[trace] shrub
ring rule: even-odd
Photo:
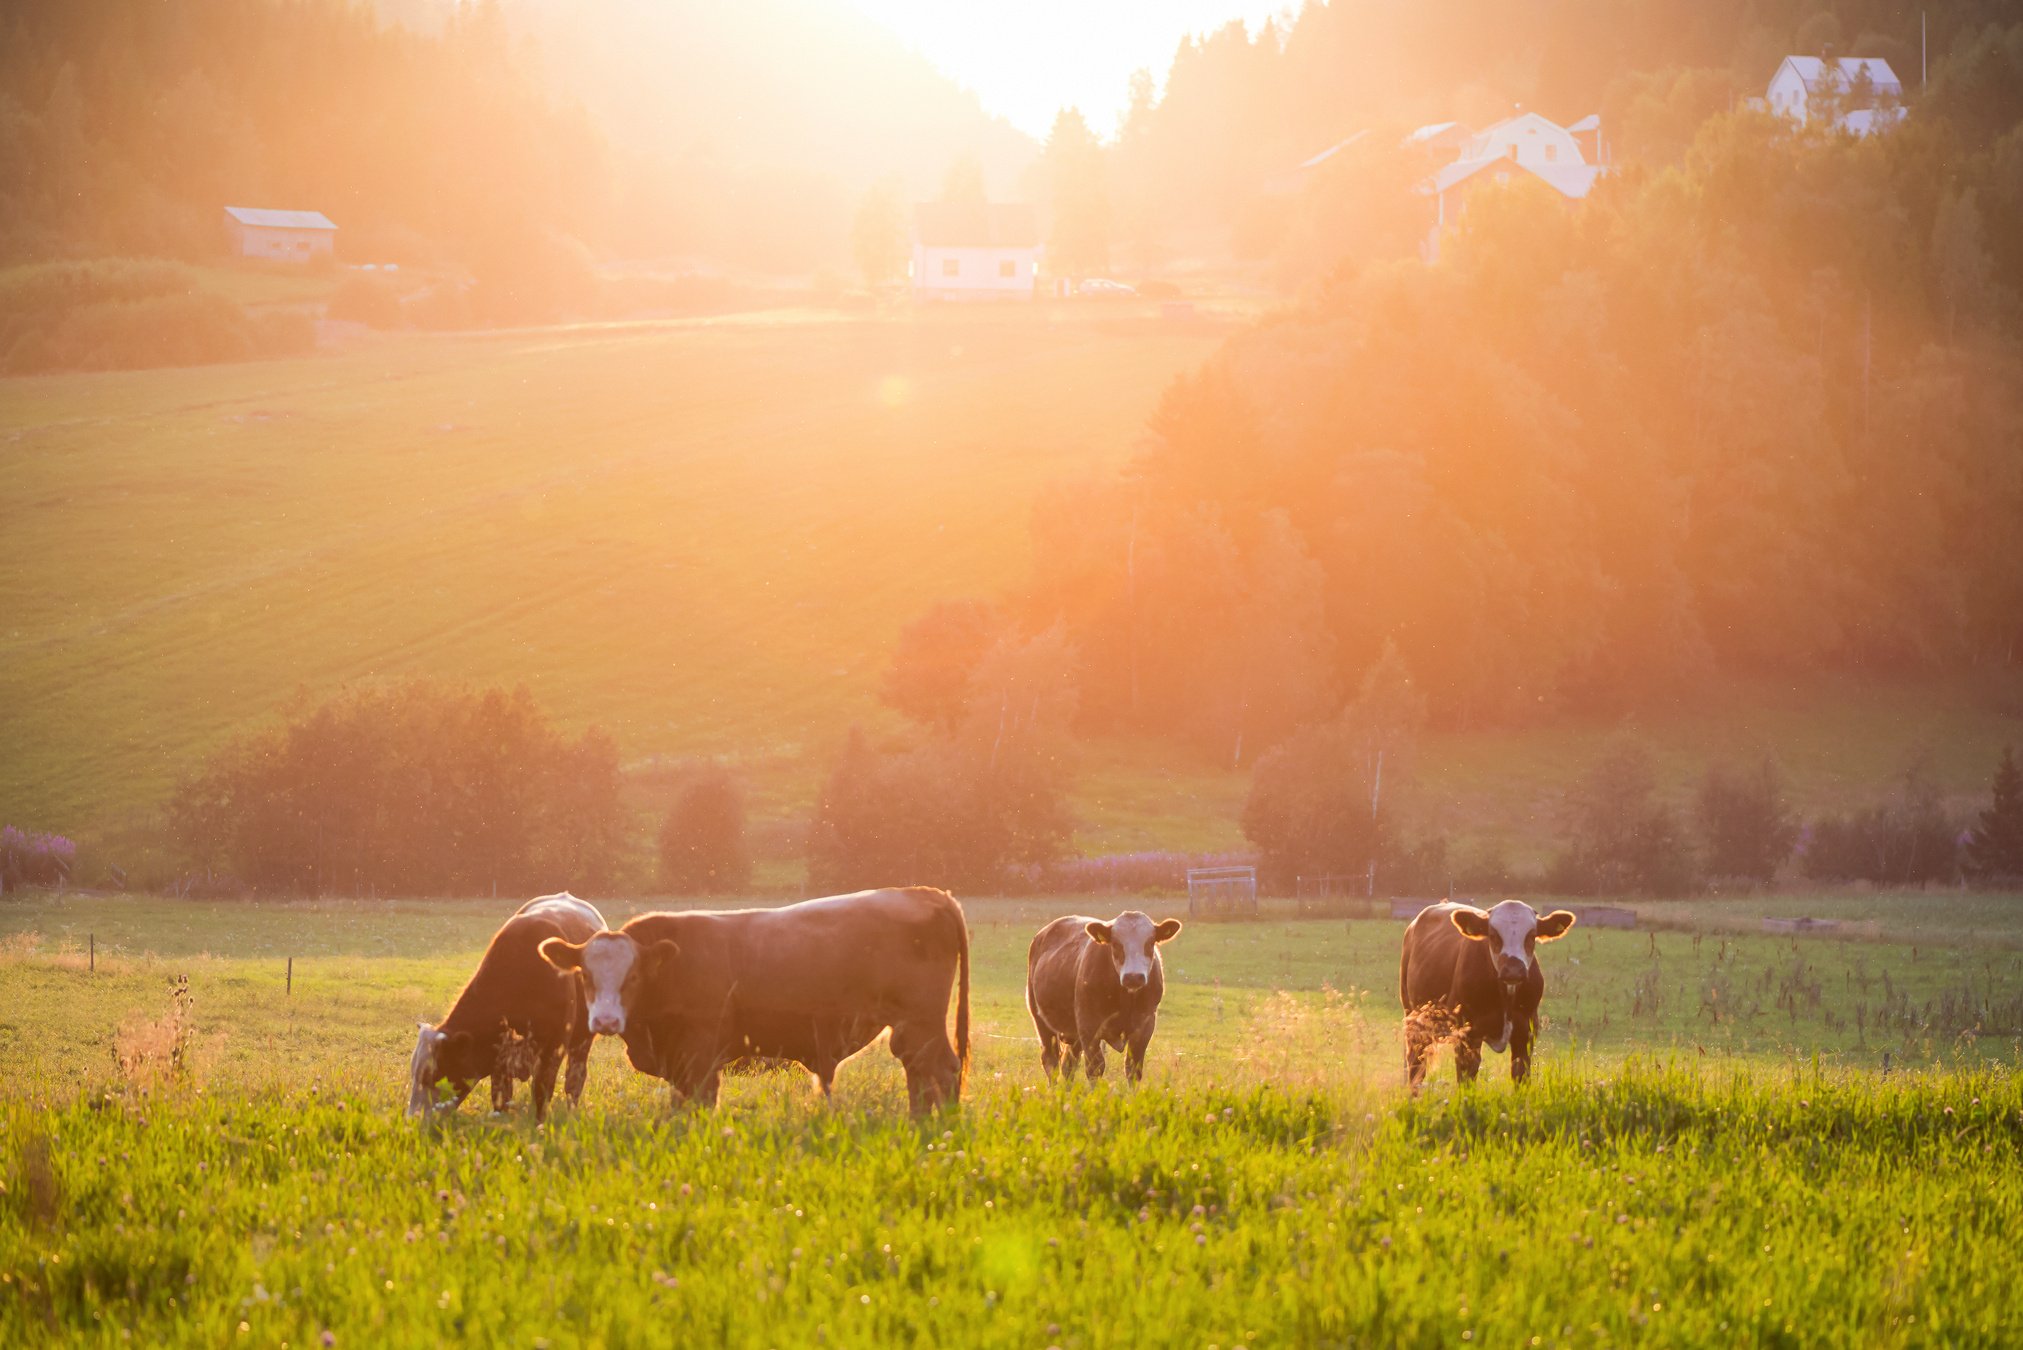
[[[1621,740],[1607,750],[1566,797],[1567,843],[1547,874],[1547,885],[1556,892],[1577,895],[1679,895],[1693,888],[1694,872],[1687,836],[1677,813],[1658,797],[1654,756],[1646,745],[1636,740]]]
[[[284,726],[232,741],[172,797],[171,826],[193,861],[261,889],[317,893],[459,894],[601,888],[617,873],[624,834],[615,744],[595,728],[571,742],[550,726],[525,690],[464,691],[420,682],[350,689],[318,707],[298,711]]]
[[[11,825],[0,829],[0,893],[27,885],[55,885],[69,879],[75,866],[76,848],[74,841],[58,834],[23,830]]]
[[[1384,783],[1388,780],[1393,801],[1414,734],[1424,721],[1425,708],[1394,648],[1390,648],[1365,677],[1357,698],[1332,722],[1299,730],[1258,761],[1241,821],[1244,834],[1260,851],[1261,880],[1273,890],[1290,891],[1297,876],[1342,873],[1367,875],[1373,864],[1386,870],[1385,886],[1392,886],[1391,865],[1410,860],[1411,851],[1398,841]]]
[[[1782,776],[1774,762],[1766,759],[1751,771],[1720,764],[1709,768],[1699,788],[1695,812],[1709,875],[1769,882],[1789,855],[1798,835],[1798,825],[1787,800]]]
[[[1004,621],[992,606],[976,599],[941,602],[901,630],[893,660],[881,684],[880,697],[888,706],[924,725],[952,732],[968,703],[970,681],[979,664],[1004,633]]]
[[[1883,801],[1851,813],[1820,818],[1800,838],[1801,871],[1810,879],[1824,881],[1866,881],[1896,885],[1912,885],[1951,879],[1958,870],[1958,838],[1935,785],[1921,763],[1912,764],[1899,777]]]
[[[326,310],[330,319],[362,323],[374,329],[385,330],[403,326],[404,320],[401,297],[393,285],[380,277],[354,273],[341,282],[332,293]]]
[[[203,288],[193,270],[174,262],[118,260],[35,264],[0,272],[0,348],[11,374],[59,370],[97,370],[204,364],[305,349],[314,335],[304,317],[253,320],[237,303]]]
[[[721,766],[709,765],[692,770],[680,785],[659,837],[659,873],[662,886],[675,894],[725,894],[744,890],[750,882],[751,859],[746,836],[745,797],[736,779]]]

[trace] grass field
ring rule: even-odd
[[[2023,1215],[2023,952],[1989,947],[2015,897],[1871,899],[1864,914],[1913,942],[1782,939],[1719,931],[1736,915],[1682,909],[1675,932],[1581,932],[1542,951],[1551,988],[1537,1082],[1517,1093],[1492,1055],[1483,1084],[1457,1091],[1443,1065],[1423,1099],[1403,1095],[1393,994],[1399,924],[1371,920],[1192,924],[1168,950],[1170,988],[1142,1089],[1047,1087],[1020,1001],[1025,938],[1069,902],[975,901],[976,1057],[966,1106],[922,1125],[907,1120],[897,1067],[877,1046],[844,1067],[827,1108],[798,1073],[736,1079],[717,1114],[678,1113],[607,1044],[596,1051],[583,1107],[536,1130],[520,1111],[496,1120],[471,1108],[427,1131],[398,1116],[414,1019],[438,1015],[505,906],[502,902],[215,904],[42,895],[0,908],[1,1340],[283,1344],[424,1344],[449,1339],[618,1346],[668,1338],[739,1345],[1930,1344],[2002,1344],[2023,1333],[2013,1236]],[[114,1059],[167,1041],[173,975],[190,977],[186,1073],[174,1080]]]
[[[0,821],[82,836],[90,863],[166,878],[150,857],[164,793],[226,737],[352,679],[424,673],[488,683],[524,683],[568,725],[600,722],[617,735],[643,807],[658,801],[655,768],[673,756],[720,753],[744,768],[761,819],[805,816],[834,747],[852,721],[890,725],[873,694],[898,628],[938,598],[1002,592],[1026,573],[1030,505],[1044,483],[1112,469],[1130,454],[1160,390],[1221,341],[1217,323],[1171,325],[1136,310],[991,310],[895,317],[789,312],[470,335],[396,337],[313,359],[206,368],[0,380],[0,740]],[[1984,792],[2000,744],[2023,741],[2023,703],[1962,682],[1727,686],[1643,719],[1667,775],[1683,792],[1711,756],[1779,755],[1808,811],[1861,803],[1920,749],[1961,808]],[[1620,724],[1578,714],[1538,730],[1432,736],[1420,752],[1407,808],[1426,827],[1535,865],[1556,838],[1559,794]],[[1235,848],[1248,774],[1171,746],[1119,739],[1087,746],[1075,801],[1080,851]]]

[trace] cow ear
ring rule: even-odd
[[[1111,941],[1111,926],[1100,921],[1090,921],[1085,926],[1085,931],[1097,944],[1106,945]]]
[[[1484,911],[1473,907],[1463,906],[1455,909],[1451,916],[1452,924],[1465,936],[1474,940],[1485,940],[1489,931],[1489,915]]]
[[[564,972],[575,971],[581,968],[584,946],[570,943],[566,939],[556,936],[545,939],[539,944],[538,951],[542,958],[555,968]]]
[[[1155,928],[1154,933],[1155,942],[1160,943],[1168,942],[1178,935],[1182,928],[1182,922],[1177,919],[1168,919],[1160,922]]]
[[[1556,910],[1544,916],[1538,921],[1537,938],[1541,941],[1549,941],[1559,938],[1574,926],[1577,916],[1568,910]]]
[[[679,955],[680,949],[673,940],[661,940],[644,949],[640,957],[640,974],[648,979],[662,975]]]

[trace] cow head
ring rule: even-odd
[[[420,1022],[410,1068],[410,1098],[406,1112],[410,1117],[424,1115],[436,1105],[435,1095],[436,1085],[446,1079],[469,1081],[487,1076],[491,1066],[479,1062],[484,1048],[477,1038],[466,1032],[445,1032],[425,1022]]]
[[[558,970],[575,973],[582,981],[590,1032],[600,1035],[623,1035],[631,1012],[639,1006],[644,991],[653,984],[678,951],[676,944],[665,940],[645,946],[626,933],[607,931],[596,934],[583,944],[575,944],[559,937],[550,937],[539,944],[540,955]]]
[[[1116,969],[1120,985],[1127,991],[1134,992],[1144,988],[1150,978],[1158,944],[1169,941],[1180,932],[1182,925],[1178,919],[1169,919],[1155,923],[1147,914],[1129,910],[1110,922],[1090,921],[1086,926],[1087,935],[1106,949]]]
[[[1470,906],[1457,907],[1450,916],[1456,928],[1471,940],[1487,942],[1498,978],[1510,993],[1536,969],[1535,943],[1559,938],[1575,924],[1576,915],[1560,909],[1541,917],[1526,903],[1507,899],[1486,911]]]

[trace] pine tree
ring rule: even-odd
[[[1991,805],[1981,813],[1978,824],[1970,831],[1966,852],[1969,871],[1980,877],[2023,877],[2023,769],[2019,769],[2012,747],[2006,747],[1994,777]]]

